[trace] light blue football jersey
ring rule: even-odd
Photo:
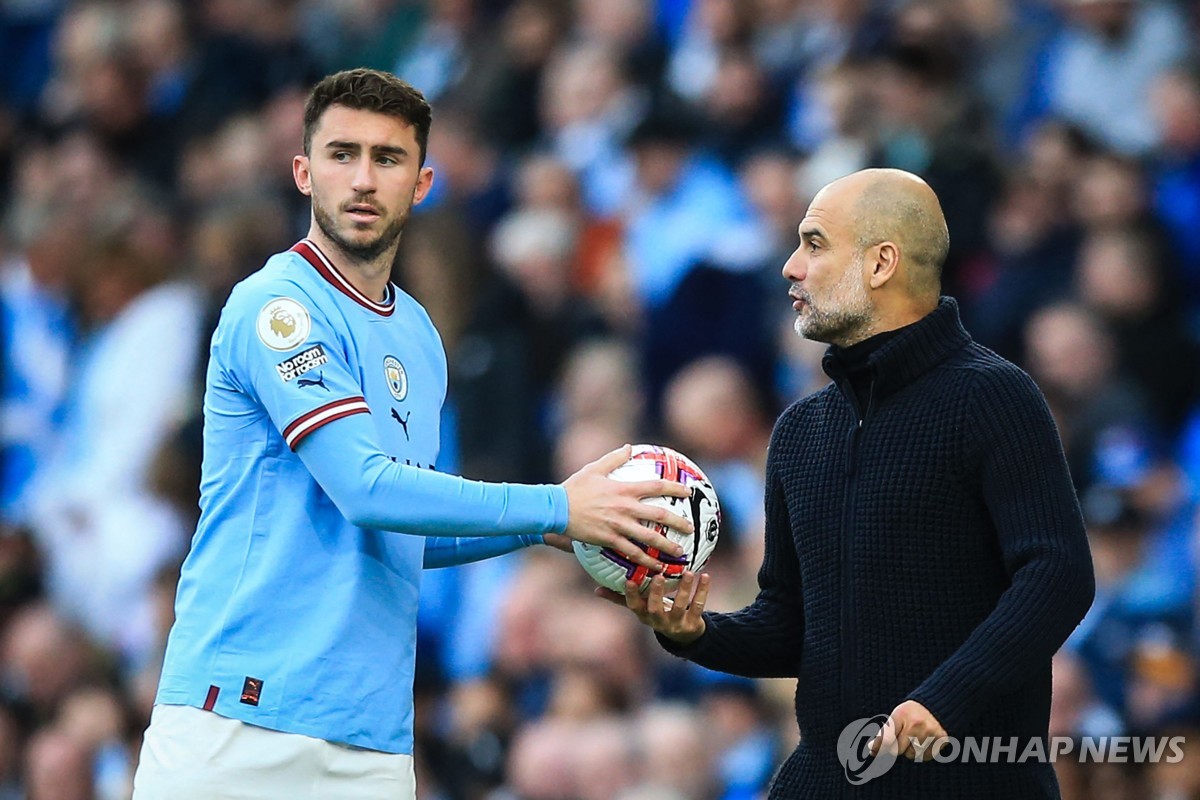
[[[431,471],[439,451],[439,419],[448,381],[443,344],[422,306],[391,284],[385,303],[373,302],[346,280],[311,240],[304,240],[234,288],[213,337],[205,393],[201,517],[182,571],[156,703],[197,706],[259,726],[392,753],[412,753],[412,694],[418,594],[422,566],[443,566],[495,555],[541,541],[541,534],[566,528],[566,495],[562,487],[485,484]]]

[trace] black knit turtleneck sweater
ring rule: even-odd
[[[927,317],[867,347],[865,402],[856,403],[843,359],[829,352],[823,363],[834,384],[792,405],[779,419],[771,440],[766,475],[766,546],[756,601],[738,613],[706,613],[707,633],[687,648],[659,639],[668,650],[712,669],[752,677],[798,677],[796,709],[802,740],[775,777],[770,798],[952,798],[1032,800],[1059,796],[1053,770],[1048,764],[916,764],[902,759],[886,774],[856,787],[847,782],[835,748],[841,730],[855,720],[887,713],[907,698],[926,705],[951,736],[1019,737],[1022,743],[1048,734],[1052,656],[1085,613],[1093,597],[1094,583],[1086,535],[1055,426],[1038,388],[1023,371],[972,341],[961,325],[954,300],[945,298]]]

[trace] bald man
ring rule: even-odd
[[[955,300],[940,296],[940,272],[950,241],[938,197],[920,177],[896,170],[865,170],[831,183],[816,195],[799,227],[800,244],[784,266],[800,336],[830,344],[822,365],[834,383],[792,405],[778,419],[769,447],[766,471],[766,544],[756,601],[736,613],[705,613],[709,576],[686,575],[672,603],[658,578],[645,598],[630,584],[622,601],[653,629],[666,650],[713,669],[754,678],[798,677],[796,707],[802,742],[777,772],[770,798],[986,798],[1022,800],[1059,797],[1053,766],[1035,752],[1047,753],[1052,656],[1088,610],[1095,591],[1090,552],[1057,431],[1039,389],[1024,372],[974,342],[961,325]]]

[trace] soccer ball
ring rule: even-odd
[[[646,551],[666,564],[665,576],[668,591],[676,586],[685,570],[699,572],[707,562],[715,547],[719,532],[721,516],[717,495],[711,483],[700,468],[687,457],[669,448],[645,444],[633,446],[632,458],[609,474],[611,479],[629,482],[663,479],[681,483],[692,488],[691,497],[652,497],[642,501],[647,504],[666,508],[692,522],[696,531],[690,536],[659,525],[652,526],[669,539],[683,545],[684,553],[679,557],[664,555],[652,547]],[[573,547],[575,555],[589,575],[602,586],[623,594],[626,580],[635,580],[643,593],[648,590],[653,574],[648,568],[635,564],[619,553],[610,549],[575,541]]]

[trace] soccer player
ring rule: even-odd
[[[423,162],[432,113],[420,93],[392,75],[362,68],[328,76],[315,87],[305,107],[303,155],[294,157],[294,181],[313,206],[309,236],[235,287],[213,337],[206,383],[201,518],[182,572],[157,698],[134,783],[136,800],[239,797],[300,799],[414,798],[412,684],[420,571],[506,553],[557,536],[612,547],[653,570],[680,549],[642,521],[691,531],[688,521],[639,501],[647,496],[686,494],[684,487],[660,480],[626,485],[605,477],[630,454],[619,448],[557,486],[486,484],[434,472],[447,371],[441,342],[423,307],[387,281],[409,210],[428,194],[434,174]]]

